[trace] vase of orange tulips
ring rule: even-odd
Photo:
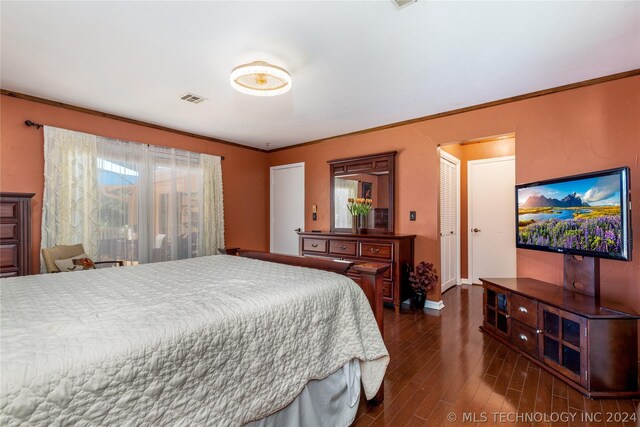
[[[347,206],[352,216],[352,232],[359,234],[366,234],[367,224],[366,218],[372,207],[373,200],[369,198],[348,198]]]

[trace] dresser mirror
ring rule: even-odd
[[[374,234],[392,234],[394,230],[394,169],[396,152],[390,152],[373,155],[333,160],[328,162],[330,167],[331,215],[331,232],[352,232],[353,217],[348,208],[348,198],[364,198],[372,200],[371,209],[365,219],[367,233]]]

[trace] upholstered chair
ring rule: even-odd
[[[56,263],[56,261],[84,258],[88,258],[82,244],[76,244],[74,245],[59,245],[49,248],[42,249],[42,255],[46,269],[48,273],[57,273],[62,271]],[[93,263],[98,268],[109,266],[124,266],[124,261],[94,261]]]

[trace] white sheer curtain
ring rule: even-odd
[[[358,180],[352,180],[336,177],[334,183],[335,205],[335,228],[352,228],[352,216],[347,208],[348,198],[356,198],[358,193]]]
[[[77,235],[70,239],[57,239],[57,244],[83,243],[89,255],[99,260],[110,259],[124,260],[128,264],[134,264],[216,254],[219,247],[224,247],[224,219],[221,162],[220,157],[180,150],[93,136],[93,150],[89,157],[94,168],[90,172],[78,171],[82,175],[92,175],[81,180],[93,182],[90,199],[94,200],[92,214],[79,214],[85,218],[84,223],[94,223],[91,235]],[[55,129],[58,134],[66,133],[66,144],[62,151],[78,151],[81,146],[75,144],[81,134],[84,138],[92,136],[70,131]],[[54,216],[60,215],[59,204],[45,202],[42,211]],[[74,178],[64,186],[72,188],[72,192],[86,192],[76,187]],[[48,154],[45,158],[45,169],[49,168],[52,158]],[[54,246],[43,239],[42,247]]]
[[[203,243],[202,250],[204,254],[215,254],[218,248],[222,248],[225,246],[224,235],[224,221],[223,198],[222,173],[221,158],[217,156],[202,155],[201,160],[204,173],[203,184],[205,190],[204,195],[204,205],[203,228],[206,238]]]
[[[87,253],[96,253],[99,233],[98,212],[98,187],[96,158],[97,148],[96,136],[92,135],[44,126],[44,151],[45,161],[44,176],[45,180],[43,202],[43,210],[41,236],[41,247],[46,248],[61,244],[71,244],[82,243]],[[42,271],[46,273],[46,269],[42,263]]]

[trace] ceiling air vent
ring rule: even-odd
[[[400,8],[409,4],[417,2],[417,0],[392,0],[399,8],[400,6]]]
[[[179,98],[183,100],[191,103],[198,104],[203,102],[207,100],[206,98],[190,93],[186,93]]]

